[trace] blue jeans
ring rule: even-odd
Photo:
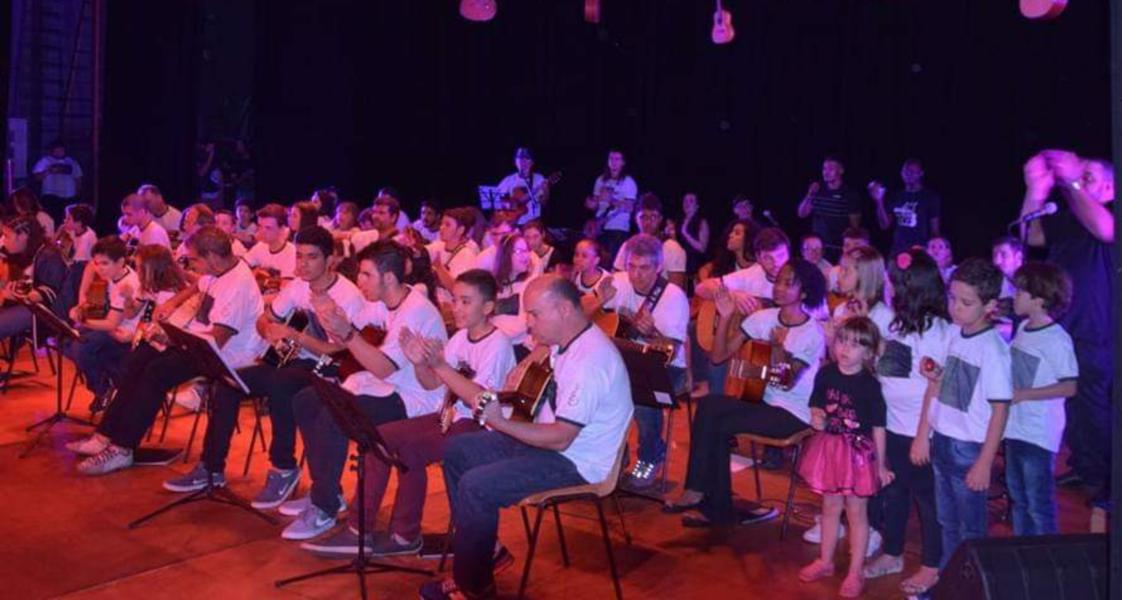
[[[510,506],[532,494],[552,489],[589,483],[579,473],[573,463],[558,452],[533,447],[491,430],[458,435],[448,440],[443,459],[443,471],[455,528],[452,545],[454,552],[453,576],[459,588],[471,594],[478,594],[489,590],[494,583],[492,561],[497,535],[500,508]]]
[[[1013,503],[1012,511],[1014,535],[1045,535],[1058,533],[1056,518],[1056,505],[1054,475],[1054,464],[1055,454],[1039,446],[1021,440],[1007,439],[1005,443],[1005,472],[1007,488]]]
[[[116,340],[106,331],[85,331],[79,341],[72,343],[69,347],[69,353],[84,376],[88,387],[92,393],[98,396],[105,394],[109,389],[111,381],[118,382],[123,369],[124,358],[130,350],[130,345]]]
[[[660,463],[665,459],[666,451],[666,445],[663,436],[663,409],[649,406],[635,405],[634,418],[638,432],[638,446],[636,451],[638,460],[654,464]],[[680,392],[684,389],[686,380],[686,369],[678,367],[668,367],[672,387],[676,392]]]
[[[935,497],[938,522],[942,530],[942,557],[940,568],[944,568],[961,542],[971,539],[984,538],[987,532],[987,492],[970,490],[966,484],[966,474],[978,459],[983,444],[955,439],[935,432],[931,444],[931,461],[935,476]]]

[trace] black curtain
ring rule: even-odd
[[[564,170],[549,215],[568,225],[580,224],[579,205],[611,146],[623,149],[641,189],[657,192],[673,213],[684,190],[697,190],[711,218],[725,220],[731,195],[743,191],[774,214],[792,234],[802,231],[793,209],[828,152],[844,159],[848,184],[860,189],[874,176],[896,187],[901,160],[912,155],[925,161],[929,184],[945,197],[944,221],[961,255],[988,253],[988,244],[1016,214],[1023,189],[1019,167],[1034,150],[1053,144],[1100,156],[1109,153],[1108,33],[1105,2],[1073,2],[1057,22],[1025,21],[1013,2],[893,0],[761,0],[729,3],[738,36],[732,45],[710,43],[711,3],[681,0],[605,2],[602,28],[583,23],[580,1],[501,2],[498,18],[488,24],[469,23],[457,15],[456,2],[258,1],[256,11],[257,68],[254,75],[259,198],[287,201],[307,195],[315,185],[334,184],[365,204],[380,185],[396,185],[414,209],[418,198],[435,195],[445,206],[475,202],[475,185],[496,182],[511,169],[512,150],[521,145],[533,147],[540,171]],[[875,229],[870,210],[864,222]]]
[[[186,206],[194,196],[194,169],[196,134],[196,93],[198,49],[198,3],[188,0],[165,0],[158,2],[139,0],[114,0],[107,3],[106,34],[106,92],[100,153],[102,173],[100,195],[102,206],[98,207],[98,231],[114,231],[120,200],[144,182],[156,183],[173,205]]]

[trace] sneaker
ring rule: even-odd
[[[415,541],[402,544],[398,542],[398,537],[393,534],[388,533],[384,533],[375,536],[373,545],[371,547],[371,555],[377,557],[401,556],[406,555],[417,555],[420,551],[423,545],[423,539],[420,535]]]
[[[321,540],[301,543],[300,547],[318,555],[329,557],[354,557],[358,555],[359,539],[358,532],[350,526],[342,528],[336,533]],[[371,556],[371,549],[374,543],[373,535],[367,534],[363,542],[364,552],[367,556]]]
[[[172,492],[181,493],[193,492],[205,488],[208,480],[208,473],[204,463],[201,462],[196,464],[193,470],[186,474],[179,477],[168,480],[163,483],[163,487],[167,490]],[[224,473],[214,473],[212,476],[212,485],[216,487],[224,487],[227,483]]]
[[[131,466],[133,462],[133,451],[110,444],[100,452],[78,463],[77,470],[81,473],[87,475],[102,475]]]
[[[773,507],[767,507],[762,505],[752,510],[737,513],[737,518],[740,525],[750,525],[774,519],[779,516],[779,512],[777,508]]]
[[[99,435],[95,434],[86,438],[68,443],[64,446],[67,450],[83,456],[91,456],[101,453],[109,444],[109,440]]]
[[[643,461],[636,461],[628,476],[627,485],[632,488],[645,488],[649,487],[655,483],[655,477],[659,470],[661,464]]]
[[[881,534],[874,528],[870,527],[869,530],[868,541],[866,551],[866,558],[869,558],[875,555],[881,548],[883,541]]]
[[[301,515],[311,504],[310,494],[297,499],[284,501],[277,508],[279,514],[286,516],[295,517]],[[348,509],[344,497],[341,493],[339,496],[339,508],[336,514],[343,514]]]
[[[271,468],[268,473],[264,488],[251,502],[252,507],[258,509],[270,509],[278,507],[288,499],[294,491],[300,479],[301,472],[299,469],[281,470]]]
[[[814,519],[815,523],[811,528],[804,532],[803,536],[803,540],[808,543],[817,544],[821,544],[821,515],[815,515]],[[838,538],[840,540],[845,538],[846,533],[846,529],[844,524],[839,523]],[[879,547],[879,539],[878,541],[878,549]]]
[[[181,387],[175,394],[174,399],[175,403],[193,412],[197,411],[201,404],[201,398],[197,385],[191,384],[185,387]]]
[[[309,503],[308,507],[291,523],[283,531],[281,537],[290,540],[305,540],[313,538],[322,534],[334,527],[336,523],[336,518],[328,514],[313,503]]]

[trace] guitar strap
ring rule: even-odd
[[[646,310],[647,314],[653,314],[654,310],[665,290],[668,283],[666,279],[660,276],[655,282],[640,308],[640,311]]]

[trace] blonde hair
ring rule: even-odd
[[[861,246],[850,250],[842,257],[852,260],[857,273],[857,285],[853,295],[865,300],[870,308],[879,302],[884,302],[885,284],[885,266],[883,256],[875,249],[868,246]]]

